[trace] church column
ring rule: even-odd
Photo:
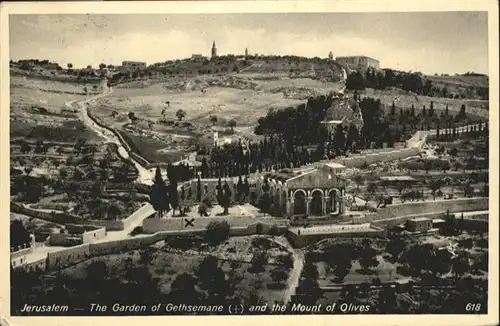
[[[294,200],[292,199],[288,199],[287,202],[287,215],[291,218],[293,217],[294,213]]]
[[[329,197],[328,196],[324,196],[323,198],[322,196],[322,209],[323,215],[327,215],[328,211],[327,213],[327,205]]]
[[[306,216],[310,216],[310,206],[312,199],[312,197],[307,197],[306,206]]]
[[[339,206],[339,215],[340,215],[344,213],[344,206],[345,190],[343,187],[340,191]]]

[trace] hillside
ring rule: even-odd
[[[442,89],[442,88],[446,87],[449,93],[462,95],[466,98],[477,98],[484,99],[487,95],[488,90],[489,86],[489,77],[485,75],[477,74],[468,74],[470,75],[438,76],[425,76],[425,78],[431,81],[433,85]]]

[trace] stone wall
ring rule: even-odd
[[[48,244],[52,246],[71,246],[78,245],[83,243],[82,235],[78,234],[58,233],[54,233],[49,236],[48,240]]]
[[[10,205],[10,211],[16,213],[25,215],[52,222],[60,224],[77,223],[81,223],[83,219],[77,216],[71,214],[59,212],[49,212],[33,209],[17,203],[11,202]]]
[[[46,259],[47,263],[45,267],[45,258],[29,265],[35,265],[42,266],[48,270],[55,270],[69,266],[93,257],[121,253],[145,247],[166,239],[172,236],[191,236],[197,234],[204,234],[206,230],[202,229],[194,230],[163,231],[148,235],[141,235],[131,238],[113,241],[94,243],[88,243],[54,252],[49,252]],[[242,236],[260,233],[268,233],[275,223],[268,222],[256,221],[255,223],[231,228],[230,233],[233,236]],[[286,227],[282,226],[278,226],[276,231],[285,233]],[[26,264],[23,268],[28,268]],[[278,222],[284,223],[283,220]]]
[[[333,160],[335,162],[343,165],[349,168],[361,168],[361,167],[376,163],[398,160],[418,155],[420,152],[420,147],[409,147],[400,149],[388,150],[362,155],[356,155],[349,157],[345,158],[341,158]],[[418,142],[418,140],[414,141],[408,141],[411,143]]]
[[[47,256],[47,269],[51,270],[65,267],[87,259],[90,255],[89,244],[84,244],[77,246],[73,247],[63,250],[53,252],[49,252]]]
[[[56,212],[52,213],[30,208],[17,203],[11,202],[10,205],[10,211],[16,213],[21,214],[40,219],[60,224],[73,224],[94,225],[104,227],[109,231],[119,231],[124,229],[127,222],[127,220],[90,220],[84,219],[75,215],[60,212]]]
[[[83,243],[90,243],[103,238],[106,236],[106,229],[103,227],[99,228],[97,228],[93,230],[89,230],[83,233],[82,236]]]

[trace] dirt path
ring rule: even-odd
[[[287,283],[287,287],[284,292],[283,299],[284,303],[287,304],[295,293],[297,287],[299,283],[301,273],[304,266],[304,254],[303,250],[299,249],[292,249],[293,260],[294,262],[292,271],[290,273]]]

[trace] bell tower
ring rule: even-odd
[[[213,43],[211,51],[211,56],[212,58],[216,58],[217,56],[217,50],[216,45],[214,40]]]

